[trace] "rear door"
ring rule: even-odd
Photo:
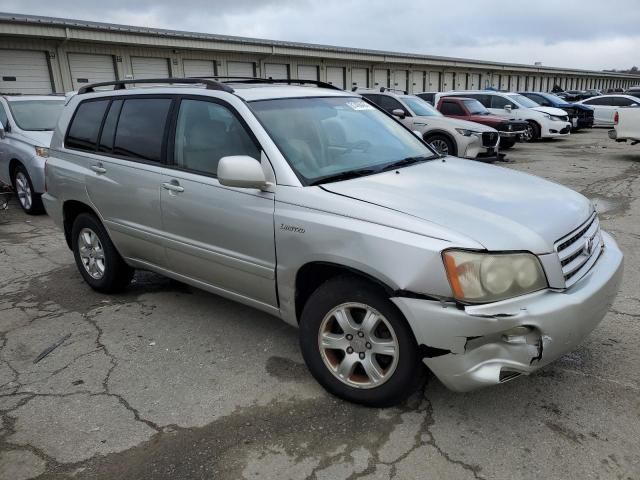
[[[611,96],[598,97],[584,101],[583,104],[590,106],[594,109],[594,124],[601,125],[613,125],[613,118],[615,114],[616,106],[614,106],[616,95],[609,95]]]
[[[158,266],[165,266],[160,203],[160,191],[166,171],[164,160],[169,114],[173,100],[169,97],[147,96],[128,96],[120,99],[107,99],[89,100],[80,104],[70,127],[65,144],[66,148],[83,151],[84,162],[87,169],[86,185],[88,194],[107,228],[114,243],[123,257]]]
[[[171,174],[161,191],[162,213],[167,245],[167,258],[171,270],[203,283],[228,296],[239,297],[271,307],[277,306],[275,283],[274,194],[256,189],[231,188],[221,185],[217,178],[217,166],[221,157],[236,155],[248,155],[261,162],[261,148],[233,107],[219,99],[196,97],[183,97],[177,109],[177,117],[172,137]]]

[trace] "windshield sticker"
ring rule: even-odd
[[[374,107],[363,101],[353,101],[351,102],[347,102],[346,105],[353,109],[358,111],[363,110],[374,110]]]

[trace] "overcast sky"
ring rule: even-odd
[[[640,64],[640,2],[636,0],[595,1],[591,0],[522,1],[476,0],[395,2],[391,0],[261,0],[83,0],[0,0],[0,11],[91,20],[172,29],[376,49],[530,64],[540,60],[544,65],[594,69],[625,68]]]

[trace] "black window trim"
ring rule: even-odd
[[[169,127],[175,114],[175,106],[178,95],[172,94],[142,94],[122,95],[117,95],[91,98],[79,102],[67,127],[64,139],[64,148],[74,152],[89,153],[95,155],[121,160],[154,166],[167,166],[167,158]],[[117,129],[124,104],[127,99],[165,99],[172,100],[167,115],[167,121],[164,128],[160,158],[160,161],[154,161],[120,155],[112,153],[115,146],[115,135],[112,148],[112,152],[102,152],[98,150],[105,121],[113,102],[117,100],[123,100],[123,105],[120,110],[116,124],[114,134],[117,133]],[[80,149],[67,146],[67,140],[70,129],[81,105],[86,102],[105,101],[109,102],[106,109],[105,109],[98,134],[95,150],[90,150]]]
[[[235,107],[223,99],[215,97],[204,96],[189,94],[175,95],[174,109],[171,113],[168,132],[165,168],[196,175],[217,179],[217,174],[181,167],[175,164],[175,137],[180,106],[183,100],[192,100],[201,101],[218,104],[227,109],[239,122],[248,134],[251,140],[257,148],[260,158],[255,160],[261,164],[262,155],[264,149],[251,129],[245,120]]]

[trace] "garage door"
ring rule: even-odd
[[[416,93],[425,91],[425,80],[426,72],[422,71],[413,71],[411,74],[411,78],[410,93]]]
[[[105,82],[116,80],[116,76],[113,56],[108,55],[73,53],[69,53],[68,56],[70,70],[74,91],[85,85],[90,83]]]
[[[16,93],[37,94],[52,93],[52,84],[48,62],[45,52],[22,50],[0,50],[0,93]]]
[[[467,73],[463,72],[457,72],[455,76],[455,84],[456,84],[455,88],[458,90],[466,90],[467,88]]]
[[[374,87],[389,87],[389,71],[385,69],[374,69]]]
[[[215,61],[209,60],[201,60],[185,59],[183,62],[184,73],[185,77],[211,77],[216,75],[216,70]]]
[[[327,72],[327,82],[344,90],[345,84],[345,71],[343,67],[327,67],[326,74]]]
[[[311,65],[299,65],[297,70],[298,74],[298,79],[309,80],[319,80],[318,73],[318,67]]]
[[[469,78],[469,83],[468,88],[472,90],[476,90],[481,88],[480,84],[481,78],[480,79],[480,74],[474,73],[472,73]]]
[[[368,70],[364,68],[352,68],[351,72],[352,74],[352,87],[364,88],[368,88]]]
[[[440,83],[440,72],[429,72],[428,77],[428,85],[426,86],[426,90],[431,92],[435,92],[440,91],[441,88]]]
[[[165,78],[169,77],[169,64],[167,58],[143,57],[131,57],[132,69],[134,79],[155,78]]]
[[[395,70],[394,73],[394,77],[393,88],[405,91],[407,90],[407,84],[408,76],[406,70]]]
[[[252,62],[227,62],[227,75],[231,77],[255,77],[255,64]]]
[[[442,91],[446,92],[454,89],[454,80],[453,76],[454,76],[452,72],[445,72],[444,75],[443,83],[442,87]]]
[[[289,79],[289,66],[286,64],[281,64],[265,63],[265,78],[282,79]]]

